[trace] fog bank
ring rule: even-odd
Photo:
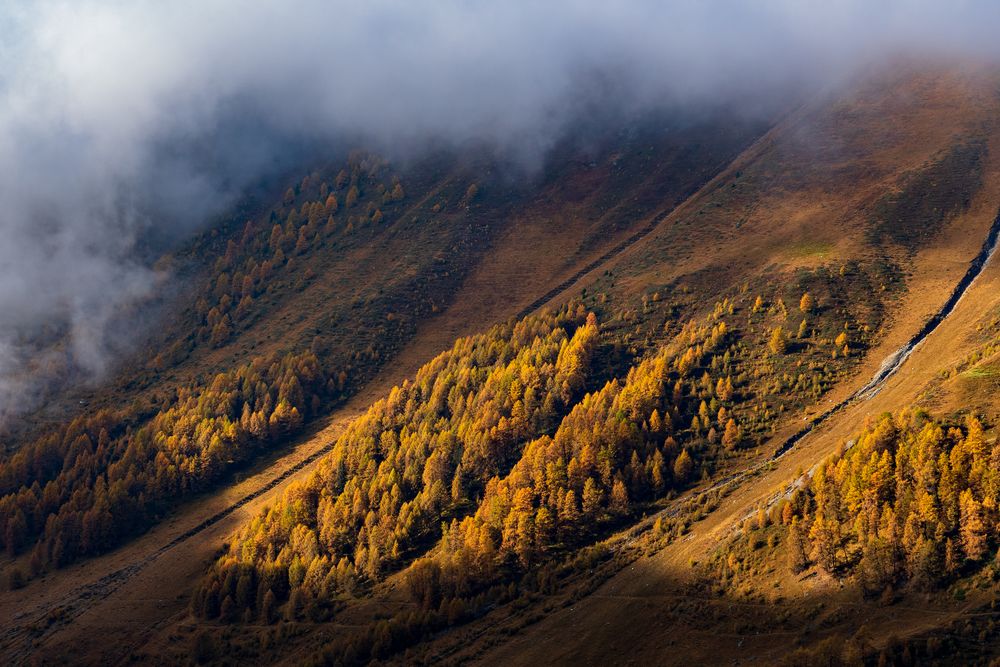
[[[85,0],[73,2],[7,2],[0,10],[0,386],[0,418],[32,406],[41,378],[59,379],[63,365],[99,378],[130,340],[120,314],[152,293],[158,279],[137,253],[138,244],[154,230],[160,238],[183,239],[233,202],[248,184],[293,164],[307,146],[316,149],[345,139],[402,157],[430,140],[460,145],[472,141],[490,146],[519,165],[536,164],[583,105],[598,102],[625,113],[664,105],[755,104],[761,99],[841,80],[860,67],[894,55],[996,57],[999,4],[981,1],[942,3],[917,0],[828,2],[703,0],[619,3],[583,0],[485,2],[452,0],[430,3],[377,0],[363,2],[192,0],[139,1]],[[50,347],[51,340],[69,340],[68,346]]]

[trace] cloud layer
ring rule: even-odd
[[[155,276],[137,257],[136,246],[149,234],[181,239],[231,202],[248,183],[294,160],[304,149],[348,138],[390,152],[414,148],[429,140],[485,142],[517,160],[541,157],[586,100],[633,111],[661,104],[739,102],[800,85],[819,85],[850,73],[857,66],[896,53],[993,57],[1000,6],[991,2],[855,1],[830,2],[701,0],[610,2],[596,0],[508,1],[445,0],[429,3],[383,0],[362,2],[194,0],[41,2],[6,2],[0,12],[0,418],[29,404],[36,377],[57,358],[98,377],[122,339],[111,330],[120,312],[154,290]],[[45,349],[37,344],[40,334],[56,338],[69,332],[69,349]]]

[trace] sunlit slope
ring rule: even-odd
[[[995,76],[989,72],[961,69],[883,78],[830,106],[802,109],[736,162],[732,171],[675,216],[676,229],[694,234],[706,227],[717,231],[678,253],[685,265],[699,265],[699,247],[714,247],[730,259],[724,263],[708,262],[708,276],[738,284],[748,267],[778,272],[795,281],[809,268],[872,256],[898,265],[905,276],[906,289],[897,302],[887,304],[890,320],[852,385],[861,386],[889,352],[910,337],[947,296],[980,246],[999,208]],[[675,664],[698,658],[711,662],[754,656],[770,662],[787,656],[796,643],[810,645],[832,636],[841,644],[867,622],[864,638],[884,644],[886,636],[920,633],[952,623],[963,604],[949,605],[950,592],[922,611],[907,597],[903,608],[857,610],[860,593],[837,593],[838,583],[826,577],[781,577],[787,566],[781,545],[754,560],[753,572],[764,577],[746,590],[726,589],[720,604],[695,613],[701,596],[715,596],[711,589],[691,585],[701,575],[691,567],[727,541],[745,516],[756,516],[756,507],[863,429],[865,417],[915,404],[944,413],[974,409],[988,420],[997,413],[990,396],[996,265],[990,266],[942,328],[920,347],[882,393],[840,415],[786,457],[775,470],[738,488],[702,521],[691,524],[690,534],[612,577],[593,594],[531,626],[497,650],[484,649],[483,660],[533,664],[539,661],[604,660],[627,651],[641,661]],[[631,263],[622,261],[620,283],[677,271],[657,265],[654,251],[648,250],[647,269],[630,277]],[[665,230],[662,237],[683,248],[684,234]],[[741,179],[751,180],[749,191],[739,196]],[[831,611],[814,622],[819,604]]]
[[[259,208],[251,218],[231,220],[160,264],[187,277],[195,289],[168,305],[167,329],[110,386],[87,397],[77,426],[53,428],[57,437],[27,451],[9,467],[6,491],[57,482],[38,513],[24,494],[9,511],[15,553],[31,543],[50,512],[57,515],[57,524],[44,529],[43,546],[30,564],[34,571],[98,552],[150,523],[188,489],[202,490],[220,480],[228,464],[244,462],[260,450],[282,445],[282,439],[361,387],[421,329],[441,346],[454,337],[456,327],[470,331],[508,316],[637,227],[661,205],[671,206],[708,179],[763,126],[738,121],[716,132],[720,118],[703,123],[638,129],[635,136],[606,149],[559,148],[559,165],[546,179],[514,180],[484,158],[444,155],[408,166],[404,173],[374,156],[357,154],[344,163],[316,170],[290,186],[274,204]],[[114,523],[79,541],[77,524],[89,509],[103,505],[100,493],[84,505],[79,518],[64,508],[74,484],[57,470],[59,456],[79,457],[80,447],[97,447],[103,429],[111,442],[88,465],[91,484],[139,438],[142,453],[125,492],[155,501],[126,509],[129,517],[115,522],[115,512],[101,514]],[[183,419],[216,422],[188,435]],[[119,505],[113,485],[126,471],[106,480],[112,506]],[[205,393],[211,384],[213,394],[230,396],[228,408]],[[658,150],[655,170],[642,170]],[[165,447],[167,461],[156,462],[157,449]],[[612,192],[628,194],[624,202],[613,199]],[[264,370],[280,360],[285,370]],[[125,425],[143,429],[133,437]],[[261,392],[261,382],[278,390]]]

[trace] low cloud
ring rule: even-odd
[[[7,2],[0,12],[0,418],[29,406],[45,367],[68,366],[94,378],[104,373],[126,339],[111,330],[120,313],[153,292],[157,278],[136,250],[147,237],[182,240],[232,203],[248,184],[288,166],[307,153],[348,139],[399,156],[432,141],[487,144],[515,161],[537,161],[585,104],[599,103],[625,113],[667,104],[740,104],[838,80],[861,66],[894,54],[993,58],[1000,7],[993,2],[859,1],[832,2],[700,0],[619,3],[577,0],[491,2],[456,0],[428,3],[381,0],[362,2],[193,0],[141,1],[86,0],[71,2]]]

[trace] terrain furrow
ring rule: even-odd
[[[970,263],[969,267],[944,303],[904,345],[887,357],[871,379],[840,402],[811,419],[808,424],[782,441],[771,456],[744,470],[726,476],[696,494],[695,499],[721,490],[728,487],[734,487],[772,464],[790,451],[820,425],[855,403],[870,400],[903,365],[918,346],[942,324],[984,269],[996,251],[1000,234],[1000,213],[998,213],[979,252]],[[656,516],[676,517],[681,511],[680,503],[676,503],[646,520],[651,524]],[[791,493],[798,483],[796,479],[784,491],[769,498],[767,502],[769,506]],[[742,518],[750,518],[750,513]]]

